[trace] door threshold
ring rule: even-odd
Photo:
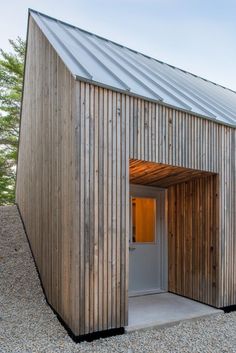
[[[129,292],[128,296],[130,297],[134,297],[150,295],[157,294],[166,293],[167,291],[168,290],[158,289],[150,289],[150,290],[134,291]]]

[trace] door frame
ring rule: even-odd
[[[157,212],[161,212],[160,218],[161,222],[157,222],[157,227],[156,232],[159,232],[158,237],[160,244],[160,255],[161,257],[160,262],[161,266],[160,273],[160,289],[156,290],[129,291],[129,297],[145,295],[159,293],[168,291],[168,243],[167,224],[168,217],[167,219],[168,206],[167,189],[156,187],[144,185],[136,184],[130,184],[130,188],[129,201],[130,208],[129,215],[130,219],[129,236],[129,241],[131,236],[132,228],[132,221],[131,198],[133,193],[137,197],[146,197],[157,198],[157,200],[161,198],[161,207],[157,207]]]

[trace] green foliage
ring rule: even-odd
[[[12,204],[15,200],[15,183],[16,167],[17,153],[19,129],[20,111],[23,78],[25,47],[25,42],[18,37],[15,41],[9,40],[13,51],[9,53],[0,49],[0,205]]]

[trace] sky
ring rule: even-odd
[[[0,25],[0,48],[10,50],[8,39],[15,39],[18,35],[25,39],[27,23],[28,8],[34,9],[102,36],[170,64],[232,89],[236,90],[236,0],[102,0],[1,0]]]

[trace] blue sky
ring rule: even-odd
[[[25,38],[27,19],[27,11],[29,7],[78,26],[156,58],[206,78],[230,88],[236,90],[236,0],[227,0],[223,1],[215,0],[102,0],[17,0],[2,1],[0,17],[0,48],[9,49],[8,38],[14,39],[19,35]]]

